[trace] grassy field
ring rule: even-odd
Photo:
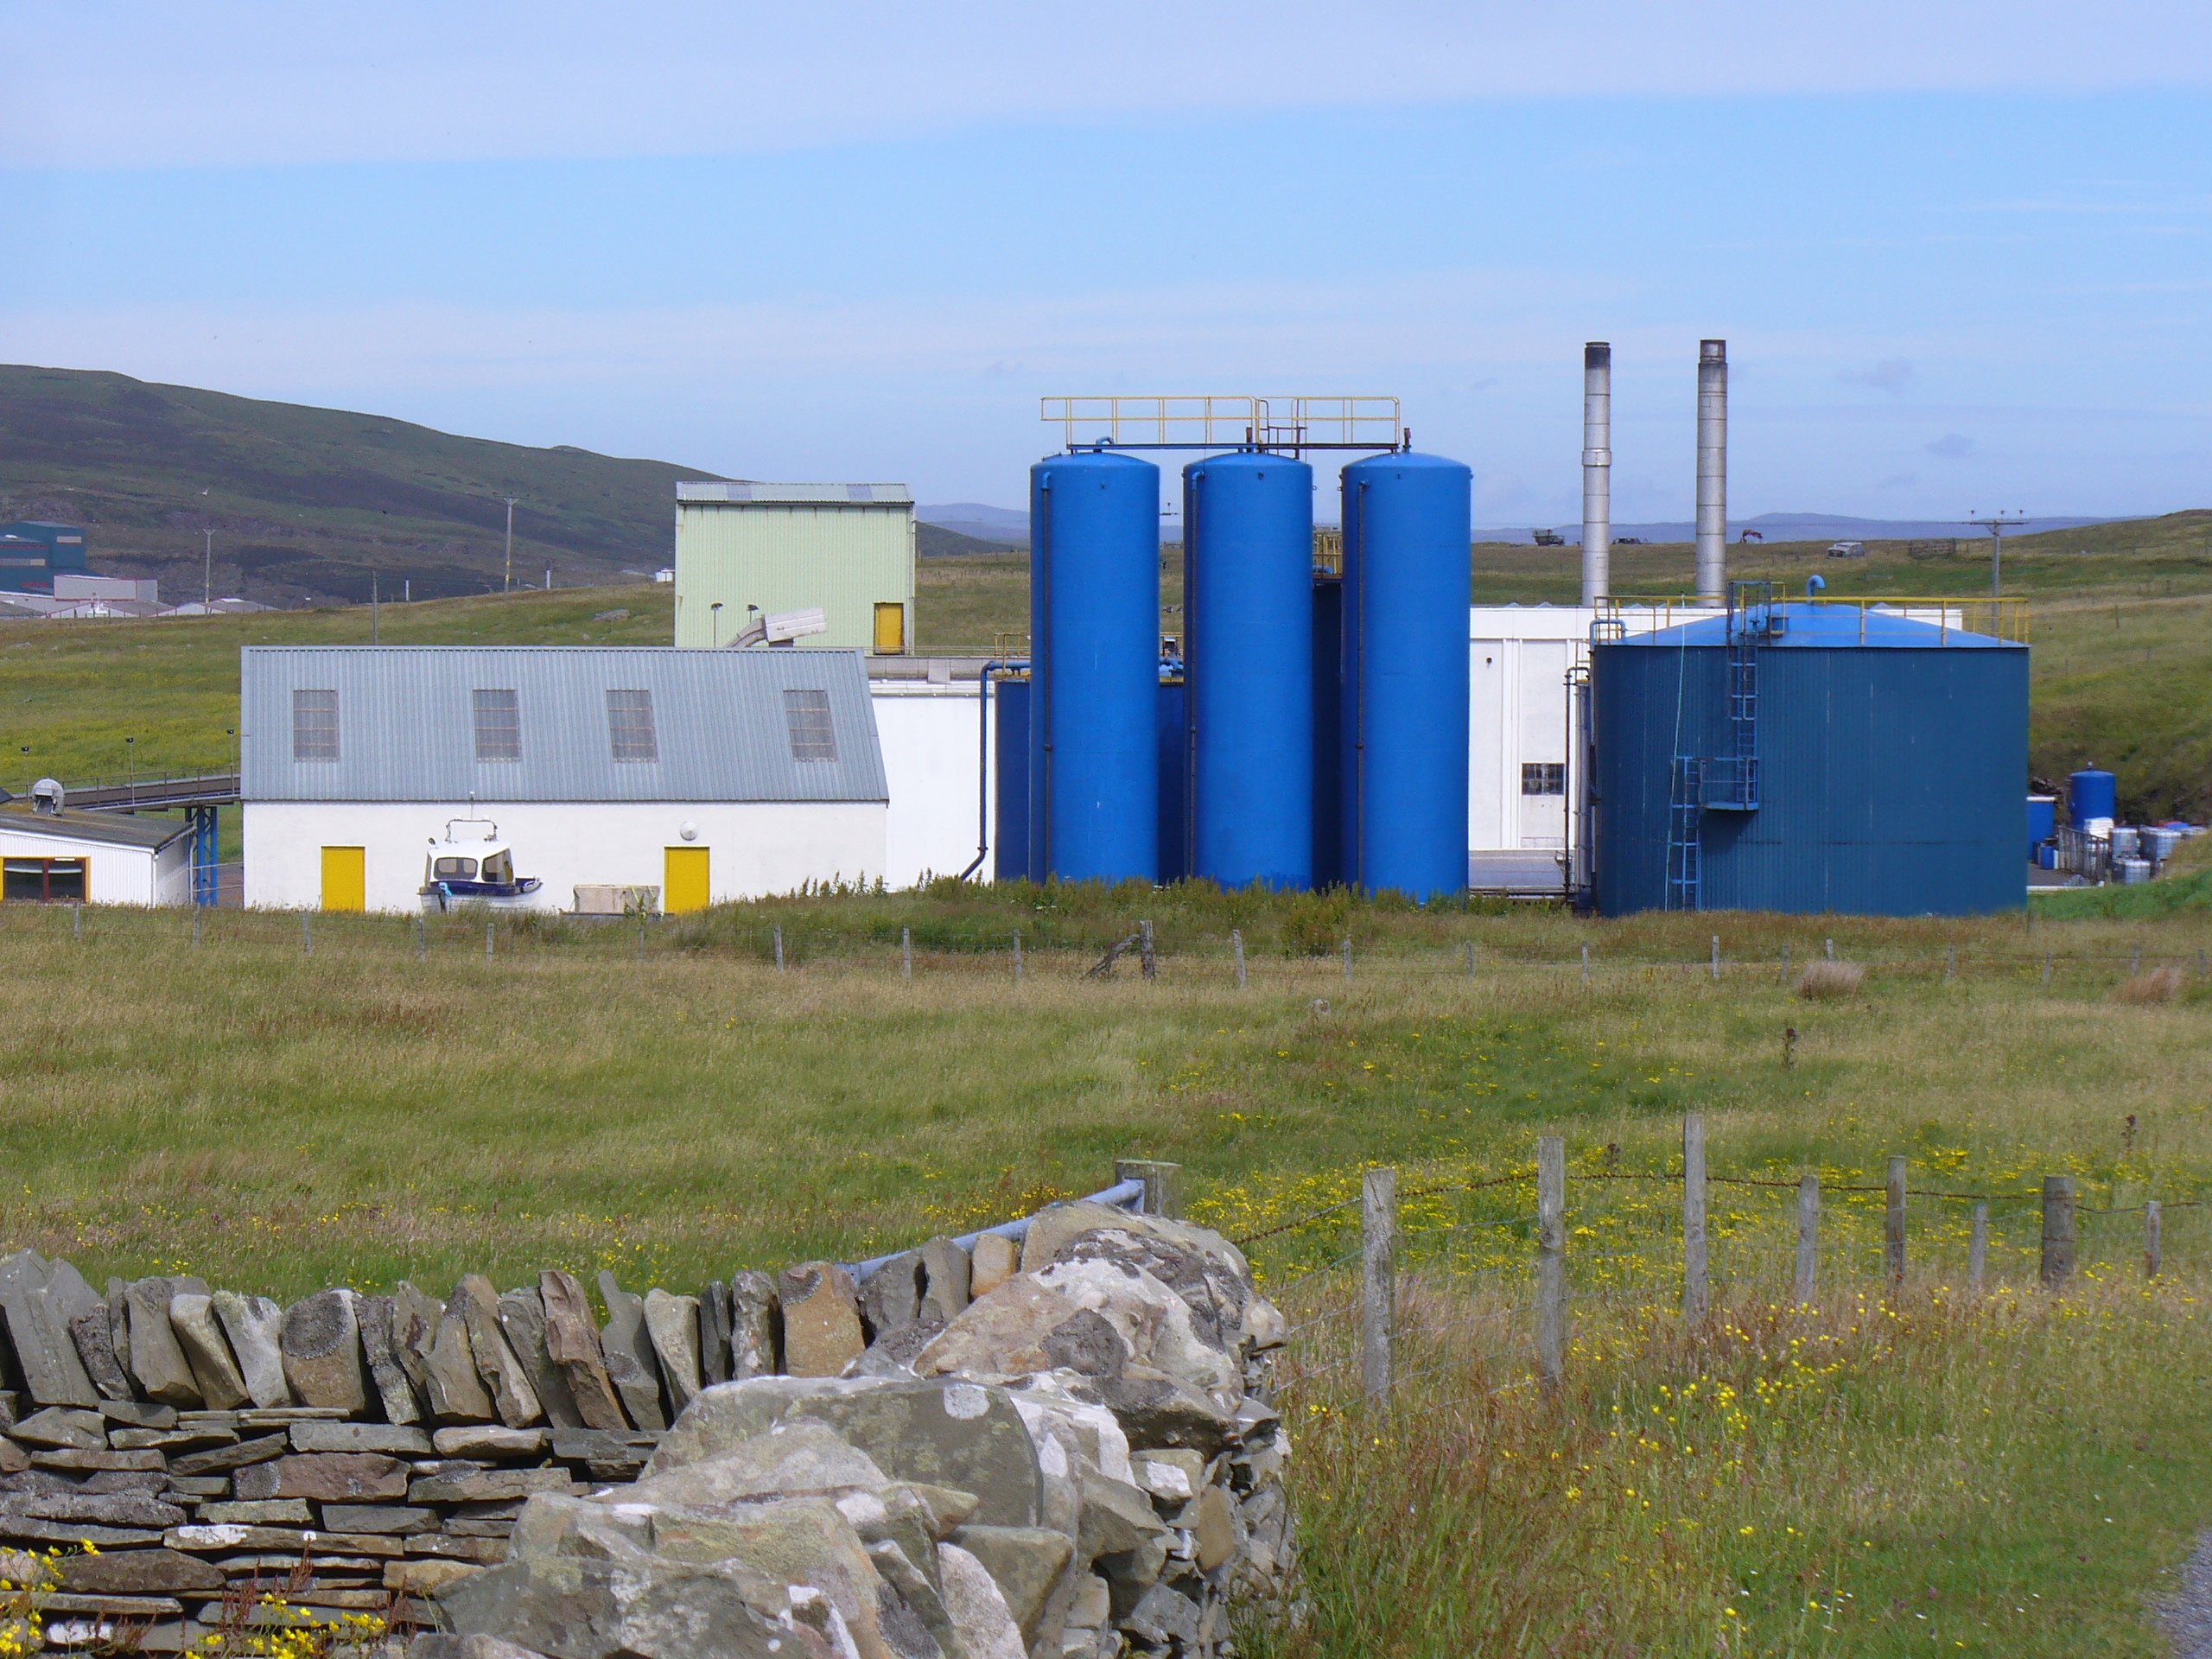
[[[217,913],[195,949],[185,915],[41,912],[0,912],[7,1232],[92,1274],[170,1270],[287,1296],[329,1282],[444,1284],[472,1268],[505,1285],[546,1264],[675,1285],[826,1252],[849,1257],[1103,1185],[1117,1154],[1181,1161],[1195,1212],[1243,1236],[1347,1197],[1364,1164],[1395,1164],[1407,1190],[1524,1169],[1536,1134],[1563,1133],[1576,1172],[1665,1172],[1684,1110],[1703,1115],[1717,1175],[1867,1182],[1900,1153],[1917,1188],[2019,1192],[2051,1170],[2075,1174],[2090,1210],[2212,1192],[2212,1080],[2198,953],[2212,947],[2212,914],[1960,922],[1711,915],[1582,922],[1547,911],[1424,912],[1210,892],[942,888],[928,893],[767,900],[638,934],[560,923],[502,930],[488,961],[475,923],[446,920],[418,961],[404,922],[316,917],[308,954],[296,918]],[[1646,1289],[1577,1304],[1571,1388],[1549,1403],[1490,1363],[1456,1358],[1382,1416],[1325,1389],[1300,1395],[1295,1462],[1318,1621],[1282,1655],[1999,1652],[2153,1654],[2144,1602],[2212,1512],[2210,1228],[2173,1211],[2165,1288],[2135,1288],[2126,1218],[2084,1225],[2092,1278],[2056,1300],[2020,1285],[2025,1223],[2000,1216],[1997,1294],[1974,1308],[1939,1288],[1957,1269],[1956,1221],[1916,1204],[1914,1279],[1894,1307],[1864,1300],[1865,1222],[1840,1200],[1822,1303],[1789,1312],[1758,1276],[1786,1205],[1765,1189],[1715,1189],[1723,1319],[1694,1332],[1671,1317],[1664,1186],[1573,1185],[1571,1260]],[[1145,917],[1166,952],[1160,979],[1081,980],[1098,946]],[[1255,1261],[1297,1307],[1331,1281],[1293,1281],[1330,1243],[1308,1228],[1256,1247]],[[1787,982],[1830,940],[1869,972],[1857,995],[1808,1003]],[[1526,1258],[1508,1187],[1452,1211],[1510,1261]],[[1497,1265],[1433,1257],[1413,1294],[1452,1298]],[[2175,1001],[2127,1001],[2118,988],[2171,962],[2184,970]],[[1251,986],[1236,990],[1225,948],[1231,925],[1249,942]],[[899,929],[915,931],[915,977],[898,975]],[[1005,945],[1020,927],[1028,973],[1017,986]],[[769,964],[769,928],[784,928],[791,969]],[[1349,982],[1332,941],[1356,941]]]

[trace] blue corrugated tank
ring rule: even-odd
[[[1312,760],[1313,830],[1312,877],[1317,890],[1344,884],[1341,773],[1342,628],[1341,582],[1338,576],[1316,574],[1312,582],[1312,652],[1313,742]]]
[[[1231,888],[1258,883],[1272,887],[1304,888],[1312,886],[1313,833],[1312,583],[1313,550],[1312,468],[1300,461],[1266,453],[1235,452],[1196,460],[1184,468],[1185,664],[1188,690],[1188,865],[1190,872]]]
[[[1032,642],[1030,874],[1036,880],[1157,880],[1159,470],[1125,454],[1077,452],[1048,458],[1032,467]]]
[[[1030,680],[1008,678],[993,681],[989,692],[995,701],[995,747],[994,880],[1003,882],[1028,877]]]
[[[1975,914],[2023,906],[2020,801],[2026,769],[2028,652],[2024,645],[1880,613],[1795,603],[1741,609],[1592,648],[1596,901],[1606,915],[1668,907],[1880,914]]]
[[[1467,878],[1469,696],[1466,619],[1470,588],[1471,471],[1460,462],[1395,451],[1349,464],[1342,471],[1344,544],[1342,755],[1343,879],[1365,890],[1396,889],[1423,899],[1464,890]]]

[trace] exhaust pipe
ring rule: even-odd
[[[1581,605],[1592,607],[1610,594],[1610,389],[1611,349],[1608,342],[1588,342],[1585,353],[1585,400],[1582,469]]]
[[[1698,378],[1698,435],[1697,438],[1695,592],[1700,604],[1719,607],[1726,601],[1727,369],[1725,340],[1710,339],[1700,341]]]

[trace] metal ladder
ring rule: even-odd
[[[1701,804],[1713,810],[1757,811],[1760,804],[1760,770],[1758,738],[1758,646],[1772,639],[1774,630],[1773,583],[1768,580],[1732,582],[1727,623],[1730,753],[1712,764]]]
[[[1701,789],[1705,761],[1695,756],[1676,755],[1671,763],[1665,905],[1669,910],[1696,911],[1701,908]]]

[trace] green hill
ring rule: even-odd
[[[264,401],[140,381],[113,373],[0,365],[0,519],[51,518],[86,524],[95,571],[161,577],[167,599],[199,597],[207,530],[213,528],[214,591],[270,602],[369,598],[372,573],[385,595],[411,590],[416,599],[496,591],[504,578],[505,499],[515,496],[513,569],[518,583],[571,585],[632,579],[671,563],[674,482],[717,474],[663,461],[610,457],[565,446],[541,448],[452,435],[388,417]]]

